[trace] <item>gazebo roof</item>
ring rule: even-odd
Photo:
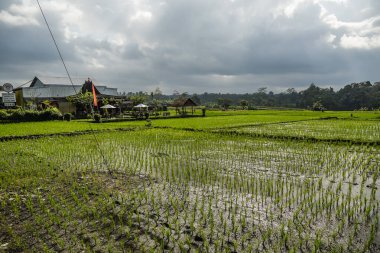
[[[180,99],[176,99],[173,103],[172,106],[177,107],[184,107],[193,106],[197,106],[197,104],[190,98],[178,98]]]

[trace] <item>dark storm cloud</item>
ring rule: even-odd
[[[41,1],[63,55],[74,75],[92,76],[122,90],[152,90],[159,85],[167,94],[175,90],[193,92],[213,91],[218,92],[252,92],[264,86],[277,91],[291,87],[304,87],[314,82],[320,85],[343,85],[349,82],[365,80],[379,81],[376,67],[380,46],[379,24],[380,3],[374,0],[353,1],[335,0],[289,0],[247,1],[241,0],[229,1],[211,0],[123,1],[119,0],[105,1],[52,1]],[[2,79],[31,79],[30,74],[64,75],[64,71],[44,23],[33,0],[1,1],[0,6],[0,32],[2,39],[0,43],[1,57],[0,64]]]
[[[6,27],[2,26],[0,29],[0,34],[6,34],[0,41],[0,46],[2,51],[0,60],[0,64],[4,64],[9,63],[14,64],[32,62],[36,63],[41,62],[46,62],[56,61],[57,57],[56,58],[57,52],[51,47],[52,41],[45,39],[40,39],[46,37],[46,31],[41,29],[37,30],[32,30],[22,27]]]

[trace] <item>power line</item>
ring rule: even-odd
[[[44,19],[51,36],[59,55],[62,62],[66,71],[67,75],[69,78],[71,84],[75,92],[76,95],[77,93],[77,92],[73,83],[70,75],[63,58],[55,39],[53,34],[51,30],[48,22],[45,16],[41,6],[39,2],[39,0],[36,0],[38,4],[39,8]],[[101,148],[100,149],[100,144],[90,124],[89,122],[89,125],[94,138],[97,145],[96,147],[100,154],[103,160],[103,164],[106,166],[108,173],[112,174],[112,172],[109,167],[107,160]]]
[[[33,81],[33,80],[34,79],[30,80],[20,85],[13,89],[16,89],[25,85]]]
[[[58,46],[55,39],[53,34],[51,30],[47,20],[45,16],[41,6],[39,2],[39,0],[36,0],[38,4],[40,10],[45,22],[50,33],[52,39],[58,52],[60,58],[63,64],[70,81],[71,84],[75,92],[76,94],[77,92],[74,85],[70,75],[63,58]]]

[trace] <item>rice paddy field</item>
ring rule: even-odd
[[[0,160],[0,252],[307,252],[380,252],[380,189],[380,141],[379,137],[380,114],[376,112],[336,112],[318,113],[303,111],[257,111],[253,112],[211,112],[209,117],[201,118],[152,120],[150,127],[143,121],[95,124],[82,121],[6,124],[1,125]]]
[[[321,120],[314,120],[290,122],[273,124],[268,128],[268,124],[262,125],[242,126],[234,128],[231,130],[241,133],[251,133],[261,135],[279,136],[290,137],[309,138],[325,140],[348,141],[360,141],[367,142],[380,141],[380,121],[358,120],[326,120],[326,122],[321,122]]]

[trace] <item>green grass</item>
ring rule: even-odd
[[[368,120],[348,119],[346,120],[327,120],[309,121],[288,123],[275,125],[271,125],[270,127],[263,126],[241,127],[243,128],[234,129],[242,133],[253,133],[263,135],[288,136],[297,137],[308,137],[325,140],[342,140],[365,141],[373,142],[380,141],[380,121]]]
[[[277,116],[271,115],[249,114],[246,115],[242,114],[237,115],[221,116],[216,116],[200,118],[186,118],[180,119],[160,120],[156,120],[152,122],[153,126],[164,127],[182,128],[203,129],[228,128],[237,126],[254,125],[272,123],[280,122],[297,121],[317,118],[319,117],[313,116],[293,115]]]
[[[140,126],[144,125],[145,121],[129,121],[113,123],[97,124],[91,121],[83,120],[74,120],[69,122],[65,121],[32,122],[13,123],[5,124],[0,124],[0,136],[21,136],[32,135],[51,134],[73,132],[79,131],[98,130],[109,129],[122,128],[127,127]]]
[[[29,251],[106,252],[143,252],[182,251],[221,252],[230,251],[284,252],[293,250],[307,252],[376,252],[380,250],[379,231],[380,207],[380,151],[378,145],[367,145],[366,141],[380,141],[379,112],[328,112],[259,110],[255,111],[209,111],[205,118],[152,119],[152,127],[145,127],[146,121],[111,122],[98,124],[83,120],[4,124],[0,124],[0,136],[25,136],[137,127],[135,131],[103,131],[92,134],[73,136],[56,136],[0,142],[0,242],[1,250],[13,252]],[[344,142],[339,144],[309,141],[307,137],[322,140],[336,139],[365,141],[360,145]],[[231,136],[230,131],[244,133]],[[303,140],[280,137],[299,137]],[[191,129],[203,131],[183,131]],[[276,138],[264,138],[269,135]]]
[[[152,125],[156,127],[190,128],[197,129],[215,129],[257,125],[269,123],[300,121],[314,119],[325,117],[352,118],[349,115],[353,114],[355,120],[379,120],[380,115],[379,112],[317,112],[298,110],[279,111],[273,110],[258,110],[256,111],[207,111],[207,117],[193,118],[157,119],[152,120]],[[98,130],[122,128],[141,126],[145,125],[147,121],[135,121],[113,122],[98,124],[91,123],[87,120],[75,120],[70,122],[62,121],[38,122],[13,123],[7,124],[0,124],[0,137],[7,136],[18,136],[48,134],[63,133],[79,131]]]
[[[380,111],[328,111],[322,112],[306,110],[246,110],[239,110],[235,111],[231,110],[225,111],[217,111],[219,110],[213,111],[211,110],[206,112],[208,117],[219,116],[225,116],[248,115],[266,115],[279,116],[277,115],[284,116],[294,116],[317,117],[330,117],[347,118],[351,118],[351,113],[354,118],[361,119],[375,119],[380,120]]]
[[[27,140],[17,140],[0,143],[1,158],[0,163],[0,245],[8,244],[8,251],[67,251],[160,252],[164,250],[178,252],[182,250],[219,252],[232,251],[283,252],[291,250],[307,252],[337,252],[375,252],[379,250],[378,233],[380,193],[374,186],[379,185],[380,150],[378,146],[352,145],[336,145],[323,142],[317,143],[226,135],[209,132],[193,132],[176,129],[153,129],[125,132],[105,132],[96,134],[97,142],[92,135],[69,137],[58,136]]]

